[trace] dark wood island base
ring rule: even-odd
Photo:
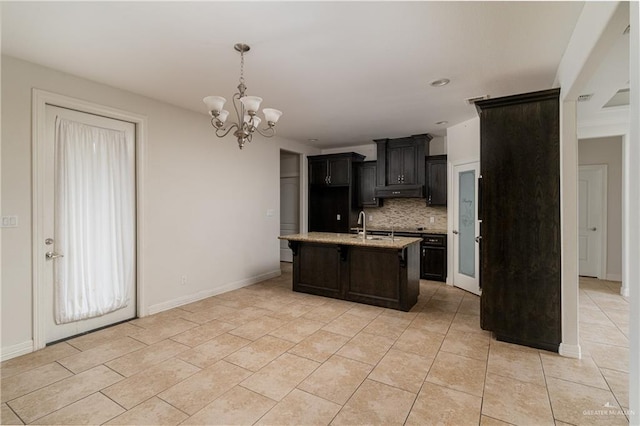
[[[420,265],[419,238],[404,238],[368,240],[363,241],[362,237],[348,234],[311,233],[279,237],[288,240],[293,253],[293,290],[306,293],[405,311],[409,311],[417,301],[419,293]]]

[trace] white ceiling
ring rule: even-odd
[[[598,68],[582,90],[582,95],[592,95],[588,101],[578,102],[578,124],[585,126],[621,122],[628,122],[629,104],[612,107],[605,106],[609,101],[620,89],[630,89],[629,72],[629,36],[620,28],[619,35],[610,47]]]
[[[264,97],[263,107],[274,107],[285,111],[277,129],[280,136],[304,142],[312,138],[320,140],[312,145],[330,147],[369,143],[372,139],[424,133],[443,135],[446,125],[435,125],[439,121],[448,120],[449,126],[476,116],[475,108],[464,99],[487,94],[494,97],[551,88],[563,53],[584,2],[545,2],[100,2],[2,2],[2,53],[120,88],[202,113],[207,121],[203,96],[215,94],[231,99],[238,81],[240,56],[232,47],[237,41],[252,45],[245,59],[245,76],[248,93]],[[442,88],[432,88],[428,82],[445,77],[452,83]]]

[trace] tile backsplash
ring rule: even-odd
[[[447,229],[447,206],[430,207],[425,205],[425,199],[411,198],[392,198],[383,200],[383,206],[378,208],[366,208],[365,212],[367,216],[367,225],[372,227],[381,228],[419,228],[445,230]],[[430,223],[430,217],[434,217],[434,223]]]

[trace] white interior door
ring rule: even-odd
[[[605,233],[603,216],[606,211],[602,208],[606,205],[605,194],[606,165],[595,165],[593,166],[580,166],[578,183],[579,197],[579,275],[592,277],[603,278],[604,265],[604,244],[603,237]]]
[[[477,213],[479,162],[469,164],[454,166],[453,205],[454,228],[453,233],[453,285],[480,296],[479,277],[479,247],[477,238],[479,234],[479,225]]]
[[[280,222],[280,235],[286,235],[297,234],[299,230],[299,176],[293,177],[282,177],[280,180]],[[293,262],[293,256],[286,240],[280,240],[280,260],[286,262]]]
[[[46,240],[41,242],[49,254],[41,272],[44,279],[41,313],[44,323],[45,342],[49,343],[121,321],[134,318],[136,314],[135,225],[135,125],[131,123],[58,107],[46,105],[46,140],[44,168],[45,183],[43,196],[45,213],[43,227]],[[129,176],[131,185],[115,186],[108,196],[111,200],[132,199],[131,209],[118,210],[107,230],[103,217],[105,208],[98,208],[91,215],[91,227],[98,231],[99,238],[89,239],[79,237],[78,226],[65,227],[61,225],[60,210],[61,198],[67,197],[67,202],[76,205],[76,200],[70,198],[70,193],[60,189],[56,182],[61,180],[60,173],[70,169],[65,165],[69,158],[63,160],[56,147],[56,119],[63,119],[102,130],[109,129],[124,132],[123,144],[124,160],[115,165],[119,170],[116,174]],[[90,253],[102,253],[96,258],[112,260],[98,260],[96,267],[104,273],[93,274],[99,278],[91,280],[90,291],[99,293],[104,300],[111,291],[111,279],[101,279],[112,273],[113,257],[105,251],[111,251],[112,239],[121,238],[122,233],[133,231],[133,235],[124,241],[133,241],[133,247],[126,243],[125,255],[126,263],[131,266],[126,273],[132,282],[124,293],[118,296],[119,303],[125,306],[103,315],[87,314],[87,318],[60,323],[60,301],[67,301],[70,310],[81,311],[80,305],[86,304],[86,299],[77,297],[83,290],[70,293],[77,295],[74,299],[65,294],[55,282],[66,281],[59,279],[63,260],[65,270],[82,268],[78,259]],[[83,181],[82,188],[74,196],[84,197],[86,205],[98,205],[94,197],[105,195],[89,185],[90,179],[70,177],[71,182]],[[87,169],[91,174],[102,166],[82,160],[79,164]],[[68,222],[78,224],[80,220],[74,221],[73,215],[68,215]],[[63,253],[60,241],[65,241],[64,247],[67,253]],[[81,240],[82,244],[74,243]]]

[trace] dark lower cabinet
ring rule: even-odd
[[[421,246],[422,251],[421,256],[422,263],[421,268],[422,274],[421,278],[423,279],[446,282],[446,278],[447,256],[446,248],[436,248],[425,246]]]
[[[446,235],[435,234],[431,235],[424,235],[420,250],[421,250],[421,278],[423,279],[446,282],[447,273],[447,254]]]
[[[493,331],[496,339],[557,352],[561,341],[561,250],[560,201],[559,89],[486,100],[475,103],[480,114],[481,132],[481,162],[482,189],[480,198],[482,225],[481,274],[482,284],[481,307],[481,325],[483,329]]]
[[[293,290],[313,294],[393,309],[408,311],[416,304],[419,294],[420,267],[419,262],[419,244],[415,243],[400,250],[352,245],[341,245],[290,241],[289,245],[293,252]]]
[[[297,273],[294,290],[300,291],[328,297],[339,298],[341,297],[339,266],[340,261],[336,247],[323,244],[305,244],[300,246],[297,254],[299,264],[305,266],[297,269]]]

